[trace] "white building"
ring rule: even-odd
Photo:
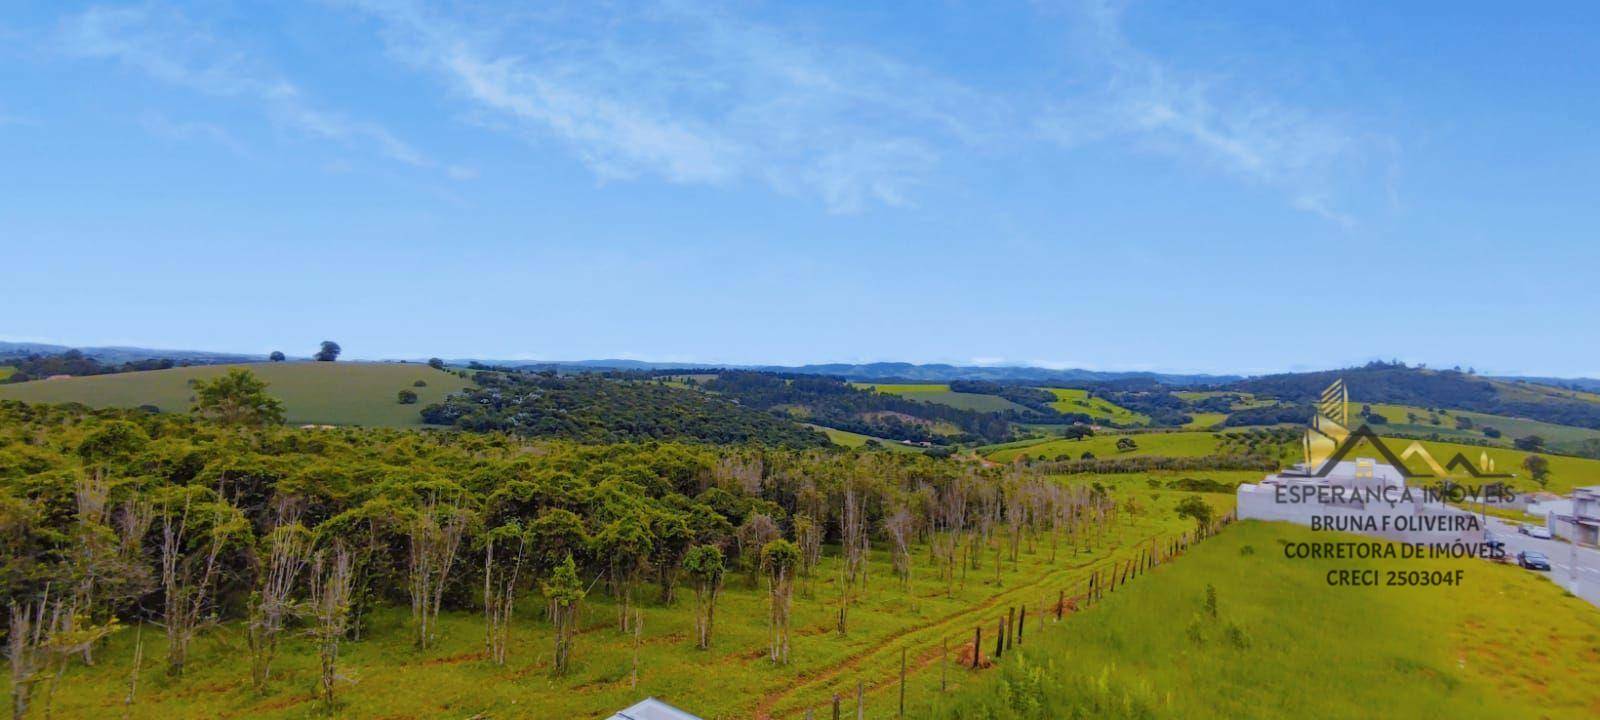
[[[606,720],[700,720],[700,718],[651,697],[612,715]]]
[[[1307,476],[1301,463],[1285,472],[1266,476],[1260,483],[1242,483],[1236,491],[1238,518],[1289,522],[1309,526],[1331,522],[1355,526],[1353,530],[1397,540],[1417,540],[1418,524],[1410,519],[1441,509],[1443,505],[1419,488],[1407,488],[1404,476],[1394,467],[1365,457],[1351,461],[1340,461],[1324,477]],[[1452,534],[1441,530],[1440,536]]]
[[[1547,528],[1558,537],[1572,539],[1576,529],[1576,539],[1579,544],[1595,545],[1600,543],[1600,486],[1576,487],[1571,496],[1570,509],[1565,512],[1553,511],[1546,516]]]

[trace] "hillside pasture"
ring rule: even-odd
[[[851,383],[857,387],[870,388],[882,393],[896,395],[910,399],[926,402],[946,405],[960,409],[982,412],[1001,412],[1009,410],[1026,411],[1026,407],[997,396],[952,391],[947,384],[875,384]]]
[[[1478,560],[1353,560],[1285,559],[1282,543],[1358,539],[1284,524],[1247,521],[1237,524],[1056,627],[1038,633],[994,670],[979,674],[961,688],[911,713],[914,717],[1037,720],[1071,717],[1107,718],[1433,718],[1582,717],[1600,707],[1600,684],[1595,683],[1600,612],[1531,572]],[[1462,586],[1328,587],[1326,576],[1335,569],[1464,571]],[[1208,588],[1215,593],[1214,616],[1207,608]]]
[[[1103,434],[1079,440],[1057,439],[1040,442],[1021,442],[991,447],[986,456],[989,460],[1005,463],[1024,455],[1037,459],[1054,459],[1060,456],[1078,460],[1084,452],[1090,452],[1097,458],[1109,458],[1125,456],[1142,456],[1195,457],[1216,454],[1220,442],[1210,432],[1173,432],[1169,433]],[[1130,451],[1118,451],[1116,442],[1123,438],[1132,439],[1138,447]]]
[[[268,394],[283,401],[287,423],[397,427],[421,426],[420,408],[443,399],[446,394],[465,388],[469,383],[458,376],[419,364],[340,362],[287,362],[200,366],[37,381],[0,386],[0,398],[33,403],[79,403],[93,408],[154,406],[165,412],[186,412],[193,406],[191,381],[213,379],[236,367],[248,370],[268,384]],[[403,405],[396,401],[400,390],[413,390],[418,396],[417,404]],[[413,387],[418,379],[427,383],[425,387]]]
[[[0,365],[0,381],[3,381],[15,374],[16,370],[15,366]]]
[[[1036,439],[979,448],[986,458],[995,462],[1011,462],[1023,454],[1035,459],[1053,460],[1060,456],[1075,460],[1087,451],[1099,458],[1148,455],[1152,456],[1189,457],[1217,454],[1223,446],[1217,432],[1176,432],[1172,433],[1142,433],[1123,435],[1100,435],[1080,440],[1052,439]],[[1493,459],[1496,471],[1511,474],[1510,485],[1522,490],[1538,489],[1521,464],[1530,453],[1502,447],[1484,447],[1459,443],[1432,441],[1419,441],[1440,464],[1445,464],[1460,451],[1476,465],[1484,452]],[[1549,491],[1563,494],[1575,487],[1600,484],[1600,460],[1549,454],[1543,454],[1550,466]],[[1373,447],[1364,442],[1351,451],[1350,457],[1382,458]],[[1398,456],[1414,441],[1403,438],[1388,438],[1386,444]],[[1297,446],[1285,446],[1280,456],[1285,464],[1299,461],[1300,455]],[[1135,450],[1118,452],[1115,444],[1119,437],[1130,437],[1138,444]],[[1407,466],[1415,473],[1430,472],[1423,461],[1414,457],[1407,461]],[[1237,434],[1237,429],[1220,435]]]
[[[810,427],[825,433],[834,444],[849,448],[856,448],[865,446],[869,441],[876,441],[886,449],[907,452],[919,452],[922,448],[905,445],[896,441],[809,423],[803,423]]]
[[[1187,429],[1208,429],[1225,421],[1230,416],[1225,413],[1216,413],[1190,412],[1191,421],[1183,426]]]
[[[1576,451],[1585,440],[1600,439],[1600,430],[1561,425],[1526,419],[1457,410],[1430,410],[1418,407],[1386,404],[1370,404],[1372,411],[1389,421],[1379,431],[1423,435],[1437,433],[1446,438],[1468,438],[1510,447],[1514,439],[1534,435],[1544,438],[1552,450],[1570,452]],[[1487,438],[1482,431],[1483,427],[1493,427],[1501,432],[1501,438]],[[1457,418],[1466,418],[1472,423],[1469,429],[1457,428]]]
[[[1049,405],[1058,412],[1087,414],[1098,420],[1103,420],[1122,425],[1136,425],[1149,423],[1149,417],[1099,398],[1091,397],[1087,390],[1071,388],[1042,388],[1055,395],[1056,400]]]

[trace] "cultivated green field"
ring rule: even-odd
[[[998,396],[951,391],[947,384],[875,384],[851,383],[858,387],[871,388],[881,393],[897,395],[911,399],[927,402],[947,405],[961,409],[983,412],[991,412],[1013,410],[1026,411],[1024,407]]]
[[[15,374],[16,368],[12,366],[0,365],[0,382],[10,377]]]
[[[1529,571],[1479,560],[1439,561],[1285,559],[1281,543],[1344,538],[1289,525],[1243,522],[1198,545],[1182,558],[1106,597],[1102,603],[1032,637],[996,670],[911,715],[916,717],[1039,720],[1059,718],[1547,718],[1592,717],[1600,705],[1600,611]],[[1462,587],[1328,587],[1325,577],[1330,569],[1465,570]],[[1207,586],[1216,588],[1216,616],[1206,610]]]
[[[190,380],[214,378],[237,366],[247,369],[269,384],[268,393],[284,402],[288,424],[317,424],[404,427],[421,425],[419,409],[469,385],[465,379],[418,364],[338,362],[334,363],[293,362],[204,366],[38,381],[0,386],[0,398],[38,403],[80,403],[93,407],[134,407],[151,404],[166,412],[185,412],[192,406]],[[419,394],[418,404],[402,405],[397,402],[397,392],[409,389]],[[412,387],[415,380],[425,380],[427,387]]]
[[[1080,413],[1087,414],[1097,419],[1107,420],[1122,425],[1146,424],[1150,421],[1148,417],[1099,398],[1091,398],[1087,390],[1064,388],[1043,388],[1056,396],[1057,400],[1051,403],[1051,407],[1062,413]]]
[[[1029,538],[1016,563],[1005,557],[997,584],[991,549],[985,549],[981,566],[963,570],[951,596],[929,562],[926,548],[914,548],[911,584],[902,589],[881,546],[871,553],[868,588],[851,603],[849,636],[835,633],[840,568],[836,548],[829,548],[814,577],[798,581],[792,613],[791,664],[779,667],[767,660],[769,598],[765,589],[750,586],[742,573],[731,573],[717,606],[715,643],[709,652],[693,648],[692,590],[682,587],[675,604],[661,604],[654,585],[641,589],[643,629],[638,643],[638,684],[632,681],[634,638],[616,630],[616,609],[599,584],[586,601],[570,674],[550,677],[551,629],[537,594],[518,602],[507,665],[497,666],[484,659],[483,616],[474,612],[446,612],[441,619],[442,642],[427,652],[411,648],[405,607],[380,611],[367,638],[341,647],[340,718],[490,717],[601,718],[646,696],[656,696],[707,718],[801,718],[808,708],[824,718],[833,693],[853,698],[858,681],[867,689],[867,717],[890,717],[897,702],[902,649],[908,656],[908,698],[913,702],[930,698],[946,672],[953,687],[976,677],[953,660],[976,626],[990,627],[1009,606],[1043,607],[1061,594],[1083,587],[1089,575],[1193,527],[1191,521],[1176,515],[1172,506],[1188,493],[1150,492],[1131,475],[1121,477],[1139,507],[1098,536],[1071,543],[1064,534],[1053,549],[1049,534]],[[187,674],[175,680],[162,672],[160,628],[125,628],[116,634],[91,668],[73,662],[53,699],[55,716],[146,719],[323,717],[311,693],[318,676],[315,654],[306,639],[289,632],[278,654],[270,687],[261,695],[250,688],[242,627],[232,623],[204,631],[194,644]],[[125,707],[129,677],[138,676],[137,701]],[[132,648],[140,636],[144,642],[144,663],[135,669]],[[1219,513],[1230,509],[1231,495],[1210,495]],[[941,661],[944,642],[952,649],[948,662]],[[0,678],[0,693],[9,690],[9,678]]]

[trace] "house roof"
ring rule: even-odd
[[[651,697],[644,700],[614,714],[607,720],[701,720],[700,718]]]

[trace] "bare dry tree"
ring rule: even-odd
[[[44,599],[36,603],[17,604],[14,600],[10,606],[10,619],[7,652],[11,674],[12,716],[14,720],[22,720],[27,713],[31,701],[33,685],[38,681],[45,662],[43,647],[47,633],[47,622],[45,616],[48,600]]]
[[[801,553],[800,566],[799,571],[802,576],[809,577],[820,561],[822,548],[823,532],[822,526],[810,515],[801,513],[795,516],[793,522],[797,546]]]
[[[416,647],[427,650],[435,638],[436,626],[448,580],[467,529],[470,514],[461,504],[459,495],[449,500],[440,499],[438,492],[429,492],[407,528],[408,550],[408,590],[410,595]]]
[[[496,528],[484,534],[484,577],[483,600],[486,623],[486,653],[495,665],[505,664],[510,629],[519,577],[526,555],[526,534],[519,525],[511,524]],[[505,549],[497,560],[496,545]],[[508,552],[514,545],[515,553]]]
[[[273,527],[265,538],[266,562],[259,567],[255,588],[250,597],[246,627],[248,644],[251,655],[251,682],[257,691],[264,690],[270,678],[271,667],[285,620],[291,609],[291,598],[299,576],[310,559],[312,544],[311,534],[299,521],[299,510],[296,504],[286,499],[279,499],[275,504]]]
[[[894,572],[904,589],[909,587],[911,573],[911,559],[909,545],[914,526],[914,521],[910,511],[903,507],[899,507],[888,517],[883,520],[884,533],[891,539]]]
[[[195,508],[195,488],[180,488],[183,506],[175,514],[169,503],[162,512],[161,563],[163,598],[162,624],[167,638],[167,673],[177,677],[183,673],[189,647],[211,602],[221,568],[220,555],[234,536],[247,530],[244,518],[234,506],[222,500],[203,503],[203,507]],[[193,537],[195,530],[190,524],[195,512],[204,512],[209,523],[201,529],[199,538]]]
[[[64,673],[70,657],[84,652],[86,647],[99,641],[118,628],[115,618],[103,623],[94,623],[63,599],[51,600],[47,585],[38,601],[10,605],[9,632],[7,652],[11,670],[13,719],[20,720],[26,715],[33,700],[36,685],[47,673],[50,681],[44,694],[45,716],[50,717],[50,705],[56,684]]]
[[[786,540],[778,539],[770,542],[762,549],[762,562],[768,581],[771,606],[769,658],[776,664],[786,664],[788,660],[790,635],[790,606],[792,595],[794,569],[798,563],[800,553],[794,545]]]
[[[761,553],[766,544],[780,536],[780,529],[770,516],[757,512],[752,512],[736,529],[734,534],[739,554],[739,562],[746,571],[751,587],[756,587],[761,565]]]
[[[967,475],[962,475],[951,479],[940,496],[939,507],[940,511],[939,520],[945,534],[941,545],[944,556],[945,578],[947,585],[947,595],[953,596],[955,585],[955,571],[961,539],[966,527],[969,484]]]
[[[865,520],[860,493],[853,483],[847,481],[844,487],[841,502],[840,523],[841,545],[843,560],[840,566],[839,603],[837,622],[837,631],[842,637],[848,633],[848,616],[852,591],[861,573],[861,567],[864,563],[863,551],[865,546]]]
[[[332,709],[335,699],[335,686],[340,677],[338,673],[338,660],[340,644],[348,629],[354,573],[351,553],[343,544],[336,542],[332,548],[317,551],[312,561],[307,609],[311,622],[309,632],[317,647],[320,664],[319,689],[325,707]]]

